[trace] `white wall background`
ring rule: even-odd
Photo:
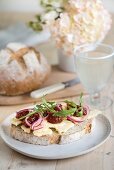
[[[28,11],[35,12],[40,11],[41,9],[39,5],[39,1],[41,0],[0,0],[0,11],[18,11],[22,12],[20,11],[26,12],[30,12]],[[109,11],[114,12],[114,0],[101,0],[105,3],[104,4]]]

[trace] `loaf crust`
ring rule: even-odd
[[[50,66],[47,62],[45,58],[41,53],[37,51],[33,48],[29,48],[25,47],[26,48],[22,48],[15,52],[10,49],[6,48],[6,49],[0,51],[0,94],[3,95],[9,95],[13,96],[14,95],[18,95],[26,93],[36,89],[40,87],[47,78],[49,75],[51,68],[50,70]]]

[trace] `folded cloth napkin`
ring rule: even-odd
[[[0,30],[0,49],[4,48],[9,42],[20,42],[25,44],[29,46],[44,42],[48,40],[50,36],[50,34],[48,30],[45,30],[39,33],[37,32],[32,31],[32,29],[28,27],[25,23],[17,23],[14,25],[12,25],[8,27],[8,28],[4,30]]]

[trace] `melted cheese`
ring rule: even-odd
[[[72,122],[65,120],[63,122],[56,124],[52,124],[46,121],[46,120],[43,122],[43,126],[45,126],[41,129],[33,131],[33,133],[35,136],[39,136],[50,135],[53,133],[51,129],[49,128],[53,128],[57,130],[55,131],[58,131],[59,135],[60,134],[64,133],[74,126],[74,125]]]
[[[44,128],[37,130],[33,131],[33,134],[36,136],[41,137],[39,136],[51,135],[53,133],[51,129],[44,127],[46,128]]]
[[[22,122],[22,121],[16,118],[13,118],[11,121],[12,124],[16,126],[20,125]]]
[[[46,121],[47,120],[43,121],[43,126],[45,126],[41,129],[34,131],[33,133],[35,136],[39,136],[48,135],[52,134],[52,130],[49,128],[53,128],[57,130],[55,131],[58,131],[59,134],[65,133],[66,132],[71,128],[75,126],[75,124],[70,121],[66,120],[65,120],[60,123],[56,124],[52,124],[48,122]],[[97,115],[101,114],[101,111],[97,110],[92,110],[89,115],[88,118],[89,119],[96,117]]]
[[[74,127],[74,124],[71,122],[67,120],[65,120],[60,123],[56,124],[52,124],[46,121],[44,123],[44,127],[47,128],[55,128],[56,130],[56,132],[57,130],[59,134],[65,133],[67,131],[71,128]]]
[[[22,128],[24,132],[29,133],[30,133],[30,128],[26,128],[23,124],[21,127]]]

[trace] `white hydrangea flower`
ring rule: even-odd
[[[56,41],[56,43],[58,47],[63,49],[67,54],[68,55],[72,55],[75,47],[83,44],[88,43],[101,42],[104,38],[109,30],[111,26],[111,18],[109,14],[104,8],[103,4],[101,0],[68,0],[68,3],[67,0],[41,0],[41,1],[45,9],[51,10],[49,12],[45,11],[45,12],[41,17],[41,21],[47,23],[47,25],[50,29],[52,35]],[[64,2],[66,2],[64,8],[60,8],[63,7]]]
[[[61,28],[64,27],[66,28],[70,26],[70,19],[67,13],[61,13],[60,15],[60,19],[61,17],[59,24],[60,22],[60,26]]]
[[[67,36],[67,38],[70,43],[74,42],[74,38],[75,38],[73,34],[71,33],[70,35],[70,32]]]
[[[68,55],[72,55],[73,53],[74,48],[79,45],[85,44],[86,43],[90,43],[99,42],[103,40],[109,30],[111,26],[111,18],[108,12],[105,10],[103,6],[102,1],[98,0],[69,0],[65,7],[65,12],[61,13],[60,18],[56,20],[50,24],[50,29],[52,33],[52,35],[55,39],[58,47],[63,49],[67,54]]]

